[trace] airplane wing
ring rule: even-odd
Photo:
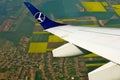
[[[110,62],[100,67],[93,71],[88,73],[89,80],[102,80],[100,79],[105,80],[120,80],[120,66],[114,63]]]
[[[40,23],[45,30],[52,33],[69,42],[69,43],[66,44],[54,50],[53,51],[53,56],[56,57],[63,57],[79,55],[83,54],[81,48],[91,52],[95,53],[111,61],[113,63],[109,63],[105,65],[104,65],[96,70],[88,74],[89,76],[89,80],[101,80],[101,76],[102,78],[103,76],[105,80],[116,80],[120,79],[119,75],[120,73],[120,66],[117,64],[120,64],[120,30],[119,28],[100,28],[96,27],[96,28],[91,27],[79,26],[74,26],[63,24],[58,23],[51,20],[46,17],[42,12],[37,9],[31,4],[27,2],[25,2],[25,4],[30,11],[38,22]],[[111,70],[114,74],[118,74],[117,75],[105,76],[102,74],[104,73],[109,74]],[[99,79],[97,78],[100,77]],[[78,48],[79,46],[80,48]]]
[[[120,43],[120,29],[108,28],[98,28],[80,27],[76,27],[68,25],[64,26],[63,26],[47,29],[46,31],[50,32],[62,38],[70,43],[71,43],[87,50],[97,54],[113,62],[120,64],[120,45],[119,47]]]
[[[51,20],[47,18],[44,14],[29,3],[27,2],[25,2],[25,4],[31,12],[33,15],[37,20],[43,27],[45,30],[52,33],[69,42],[70,43],[80,47],[89,51],[97,54],[109,60],[118,64],[120,64],[120,45],[119,47],[120,43],[120,29],[116,28],[96,28],[88,27],[78,26],[74,26],[63,24],[58,23]]]

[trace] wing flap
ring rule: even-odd
[[[70,43],[66,43],[68,44],[65,44],[57,48],[52,51],[54,57],[66,57],[75,56],[83,54],[83,53],[79,48],[74,45]]]

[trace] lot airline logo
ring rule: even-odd
[[[38,21],[40,23],[44,22],[45,20],[45,14],[44,16],[41,12],[37,12],[34,16]]]

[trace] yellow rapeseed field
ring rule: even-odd
[[[99,56],[93,53],[90,53],[83,56],[86,58],[95,57],[99,57]]]
[[[108,3],[106,2],[102,2],[103,6],[108,6]]]
[[[33,32],[33,34],[49,34],[49,32],[44,31],[42,32]]]
[[[112,6],[116,13],[120,16],[120,5],[119,4],[117,5],[112,5]]]
[[[94,63],[92,64],[86,64],[86,67],[90,67],[97,66],[95,67],[100,66],[101,66],[105,64],[106,63],[95,63],[97,64]]]
[[[82,2],[83,6],[85,7],[88,12],[106,12],[106,10],[103,5],[99,2]]]
[[[50,35],[49,38],[48,42],[64,42],[64,40],[54,35]]]
[[[31,42],[30,45],[29,49],[29,53],[45,53],[47,48],[47,42]]]

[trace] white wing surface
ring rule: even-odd
[[[89,80],[102,80],[100,79],[105,80],[120,80],[120,66],[114,63],[110,62],[100,67],[93,71],[88,74]]]
[[[69,42],[80,47],[97,54],[105,58],[118,64],[120,64],[120,29],[118,28],[100,28],[96,27],[96,28],[89,27],[85,27],[79,26],[80,27],[75,26],[65,25],[66,26],[62,26],[50,28],[45,31],[47,31],[52,33]]]

